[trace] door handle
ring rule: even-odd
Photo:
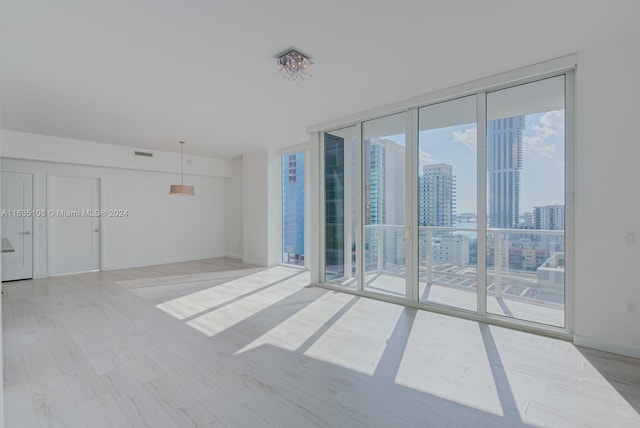
[[[31,231],[26,231],[24,232],[19,232],[19,235],[31,235]]]
[[[99,229],[95,228],[97,229],[93,229],[93,232],[99,232]]]

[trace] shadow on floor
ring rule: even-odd
[[[262,367],[266,364],[269,369],[254,370],[242,380],[264,393],[282,395],[279,402],[291,406],[312,422],[332,426],[344,426],[357,421],[369,423],[373,420],[379,422],[370,426],[447,426],[452,422],[462,426],[527,427],[520,416],[488,325],[480,324],[480,330],[497,388],[503,415],[490,412],[395,383],[417,313],[416,309],[406,307],[402,309],[373,374],[369,375],[329,362],[310,357],[304,354],[363,298],[354,297],[344,302],[331,318],[322,324],[294,352],[271,344],[262,344],[243,350],[249,345],[300,312],[321,297],[333,292],[317,288],[302,288],[207,339],[216,353],[211,357],[220,360],[214,364],[237,366]],[[326,399],[329,390],[334,397],[326,403],[338,411],[309,414],[299,409],[308,407],[313,400]]]
[[[598,373],[602,375],[613,388],[640,414],[640,359],[633,358],[605,352],[580,346],[576,346],[576,348]],[[630,374],[629,365],[636,367]]]

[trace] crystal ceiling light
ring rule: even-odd
[[[299,81],[311,76],[308,71],[309,66],[312,64],[310,58],[294,49],[290,49],[276,57],[279,74],[289,80],[299,83]]]

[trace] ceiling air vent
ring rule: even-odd
[[[152,157],[153,157],[153,153],[148,152],[136,151],[133,153],[137,156]]]

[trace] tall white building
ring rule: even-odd
[[[385,139],[364,140],[364,156],[363,165],[369,166],[364,176],[365,208],[365,224],[403,225],[405,221],[405,173],[405,147],[391,140]]]
[[[533,208],[533,221],[534,229],[543,230],[564,230],[565,226],[565,210],[564,205],[546,205],[548,206],[536,207]]]
[[[533,208],[533,215],[534,229],[541,230],[564,230],[565,226],[565,210],[564,205],[546,205],[548,206],[536,207]],[[541,239],[549,245],[549,251],[564,251],[564,234],[545,234]]]
[[[453,173],[453,167],[448,164],[441,163],[437,164],[424,165],[422,172],[418,179],[418,226],[428,226],[437,228],[432,231],[433,238],[430,243],[426,240],[427,235],[421,232],[421,238],[419,242],[419,255],[423,261],[428,255],[428,251],[432,252],[433,262],[464,266],[469,264],[469,237],[436,230],[440,227],[453,227],[455,223],[456,179]]]
[[[434,262],[442,262],[459,266],[465,266],[469,264],[469,247],[470,241],[467,236],[455,234],[456,235],[438,236],[433,239],[433,258]]]
[[[524,227],[528,229],[532,229],[533,227],[533,214],[530,212],[525,212],[523,215],[524,223]]]
[[[447,163],[424,165],[422,174],[418,179],[418,224],[422,226],[453,227],[455,220],[455,177],[453,174],[453,167]]]
[[[525,127],[525,120],[523,115],[487,121],[487,152],[488,184],[489,226],[493,228],[517,228],[519,224],[520,206],[521,172],[523,165],[523,131]]]
[[[364,215],[365,225],[378,227],[369,229],[364,237],[369,249],[368,254],[373,259],[365,261],[367,268],[377,263],[376,255],[379,249],[383,250],[385,268],[395,265],[404,265],[405,256],[404,227],[394,227],[405,225],[405,147],[391,140],[382,138],[364,141],[363,151],[364,155],[363,164],[366,168],[364,174]]]

